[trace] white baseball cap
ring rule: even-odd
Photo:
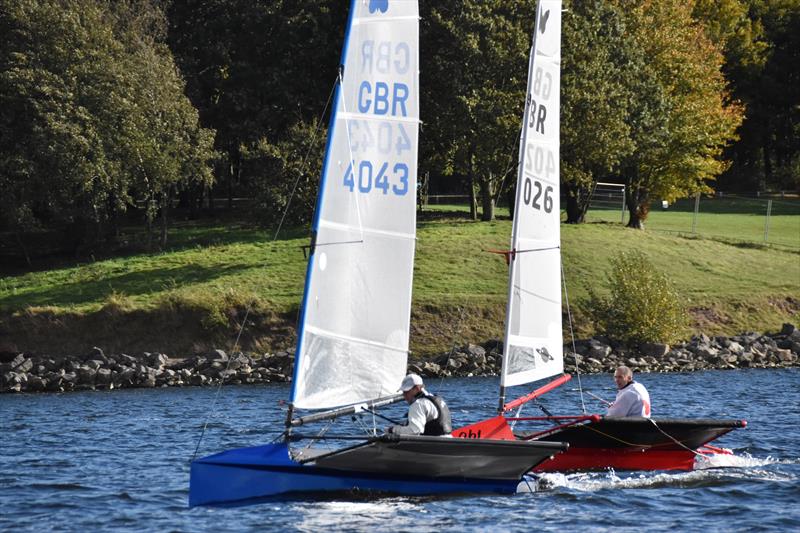
[[[406,376],[402,381],[400,389],[402,392],[406,392],[410,390],[415,386],[419,385],[423,385],[423,379],[418,375],[413,373]]]

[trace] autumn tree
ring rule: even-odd
[[[692,3],[681,0],[638,1],[620,0],[630,35],[628,71],[625,78],[632,91],[628,106],[633,151],[620,162],[621,173],[626,183],[626,199],[630,215],[628,227],[642,228],[652,199],[657,197],[672,200],[709,189],[707,183],[726,169],[728,164],[722,158],[723,150],[735,137],[735,132],[742,119],[742,107],[730,99],[726,81],[721,70],[723,58],[719,48],[708,38],[702,25],[692,19]]]

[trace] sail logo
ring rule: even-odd
[[[550,354],[546,347],[543,346],[542,348],[537,348],[536,351],[541,357],[543,362],[546,363],[550,361],[554,360],[553,356]]]
[[[388,10],[389,4],[389,0],[370,0],[369,6],[369,10],[370,14],[378,12],[384,13]]]
[[[547,11],[540,15],[539,24],[539,29],[542,34],[544,34],[546,30],[546,26],[550,15],[550,10],[547,10]]]

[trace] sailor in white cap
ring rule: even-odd
[[[410,435],[449,436],[452,430],[450,411],[443,399],[438,396],[429,393],[425,390],[422,378],[416,374],[409,374],[403,379],[400,389],[405,400],[409,404],[408,419],[407,424],[390,426],[387,430],[388,433]]]

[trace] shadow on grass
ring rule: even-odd
[[[179,252],[203,247],[288,241],[309,237],[309,229],[303,226],[282,228],[276,237],[276,228],[260,228],[240,223],[222,224],[200,221],[175,223],[170,229],[168,235],[168,243],[165,247],[147,246],[148,237],[144,229],[137,226],[124,227],[116,242],[84,251],[79,255],[63,251],[31,256],[32,265],[25,264],[21,256],[11,255],[4,256],[0,262],[0,276],[15,276],[33,272],[69,268],[110,259]],[[48,238],[57,239],[56,234]]]
[[[249,266],[236,266],[213,268],[189,265],[176,268],[160,269],[122,274],[118,276],[113,276],[94,281],[78,281],[6,298],[0,302],[0,307],[6,310],[19,309],[30,306],[65,306],[101,302],[114,293],[132,296],[164,291],[174,287],[208,282],[214,279],[235,274],[253,268]]]

